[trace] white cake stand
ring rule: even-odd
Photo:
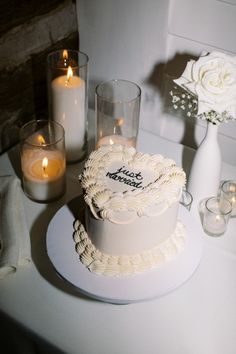
[[[55,269],[60,276],[75,286],[84,294],[88,296],[102,301],[120,304],[124,304],[143,301],[162,296],[172,291],[187,281],[192,275],[200,263],[202,252],[202,241],[203,233],[196,221],[186,209],[180,205],[179,214],[179,218],[187,228],[187,239],[185,249],[177,255],[174,259],[160,267],[143,273],[126,277],[111,277],[99,275],[90,272],[80,261],[79,256],[75,250],[75,243],[73,239],[73,223],[78,215],[75,211],[79,209],[79,200],[73,200],[71,204],[65,205],[55,214],[50,223],[47,232],[47,253]]]

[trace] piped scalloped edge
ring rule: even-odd
[[[166,240],[156,247],[138,254],[131,255],[115,256],[105,254],[94,247],[82,223],[78,219],[74,224],[74,233],[73,237],[76,244],[75,247],[77,253],[79,254],[80,260],[86,267],[90,271],[99,275],[119,277],[132,275],[133,274],[141,273],[148,270],[159,267],[172,259],[184,248],[187,236],[186,227],[178,220],[174,233]]]

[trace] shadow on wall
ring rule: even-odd
[[[181,75],[186,67],[187,63],[190,59],[198,59],[187,53],[179,54],[177,53],[174,58],[165,63],[158,63],[154,68],[146,83],[150,85],[157,90],[160,95],[162,102],[162,107],[163,113],[171,116],[184,122],[184,133],[181,142],[182,144],[196,148],[197,144],[195,140],[194,129],[195,131],[195,118],[189,119],[186,115],[183,110],[173,108],[172,98],[170,95],[170,91],[173,90],[174,84],[173,80]]]

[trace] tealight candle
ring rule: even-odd
[[[220,235],[224,233],[226,228],[226,223],[224,219],[221,215],[209,215],[206,219],[204,225],[206,231],[215,235]]]
[[[26,195],[34,201],[43,202],[48,202],[57,199],[63,195],[65,191],[65,163],[64,140],[64,131],[63,127],[54,122],[42,121],[34,121],[27,124],[21,128],[21,164],[23,176],[22,177],[24,191]]]
[[[49,75],[50,109],[52,119],[64,126],[65,134],[66,158],[68,162],[73,162],[77,161],[83,157],[85,153],[86,137],[86,115],[87,99],[86,95],[87,89],[87,63],[88,59],[86,55],[77,51],[65,50],[51,53],[48,57],[49,67]]]
[[[213,236],[220,236],[224,234],[227,228],[228,221],[230,217],[232,209],[229,201],[222,198],[212,197],[207,200],[205,206],[205,211],[203,221],[203,226],[204,230],[208,235]]]
[[[115,144],[122,145],[129,147],[135,147],[136,145],[135,139],[131,138],[127,138],[120,135],[112,135],[108,136],[105,136],[99,139],[97,143],[97,148],[103,145],[111,145]]]
[[[236,181],[230,180],[224,182],[221,187],[221,196],[226,199],[230,201],[232,206],[232,212],[231,216],[234,217],[236,216]]]

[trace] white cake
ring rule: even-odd
[[[84,198],[87,205],[85,228],[78,220],[75,224],[74,238],[76,243],[76,248],[82,262],[90,271],[101,274],[113,276],[121,276],[141,272],[161,265],[175,256],[184,246],[186,236],[185,227],[178,219],[178,213],[179,201],[185,181],[185,174],[181,168],[177,167],[174,161],[159,155],[151,155],[138,152],[133,148],[119,145],[106,145],[91,153],[85,164],[84,170],[80,177],[81,184],[84,192]]]

